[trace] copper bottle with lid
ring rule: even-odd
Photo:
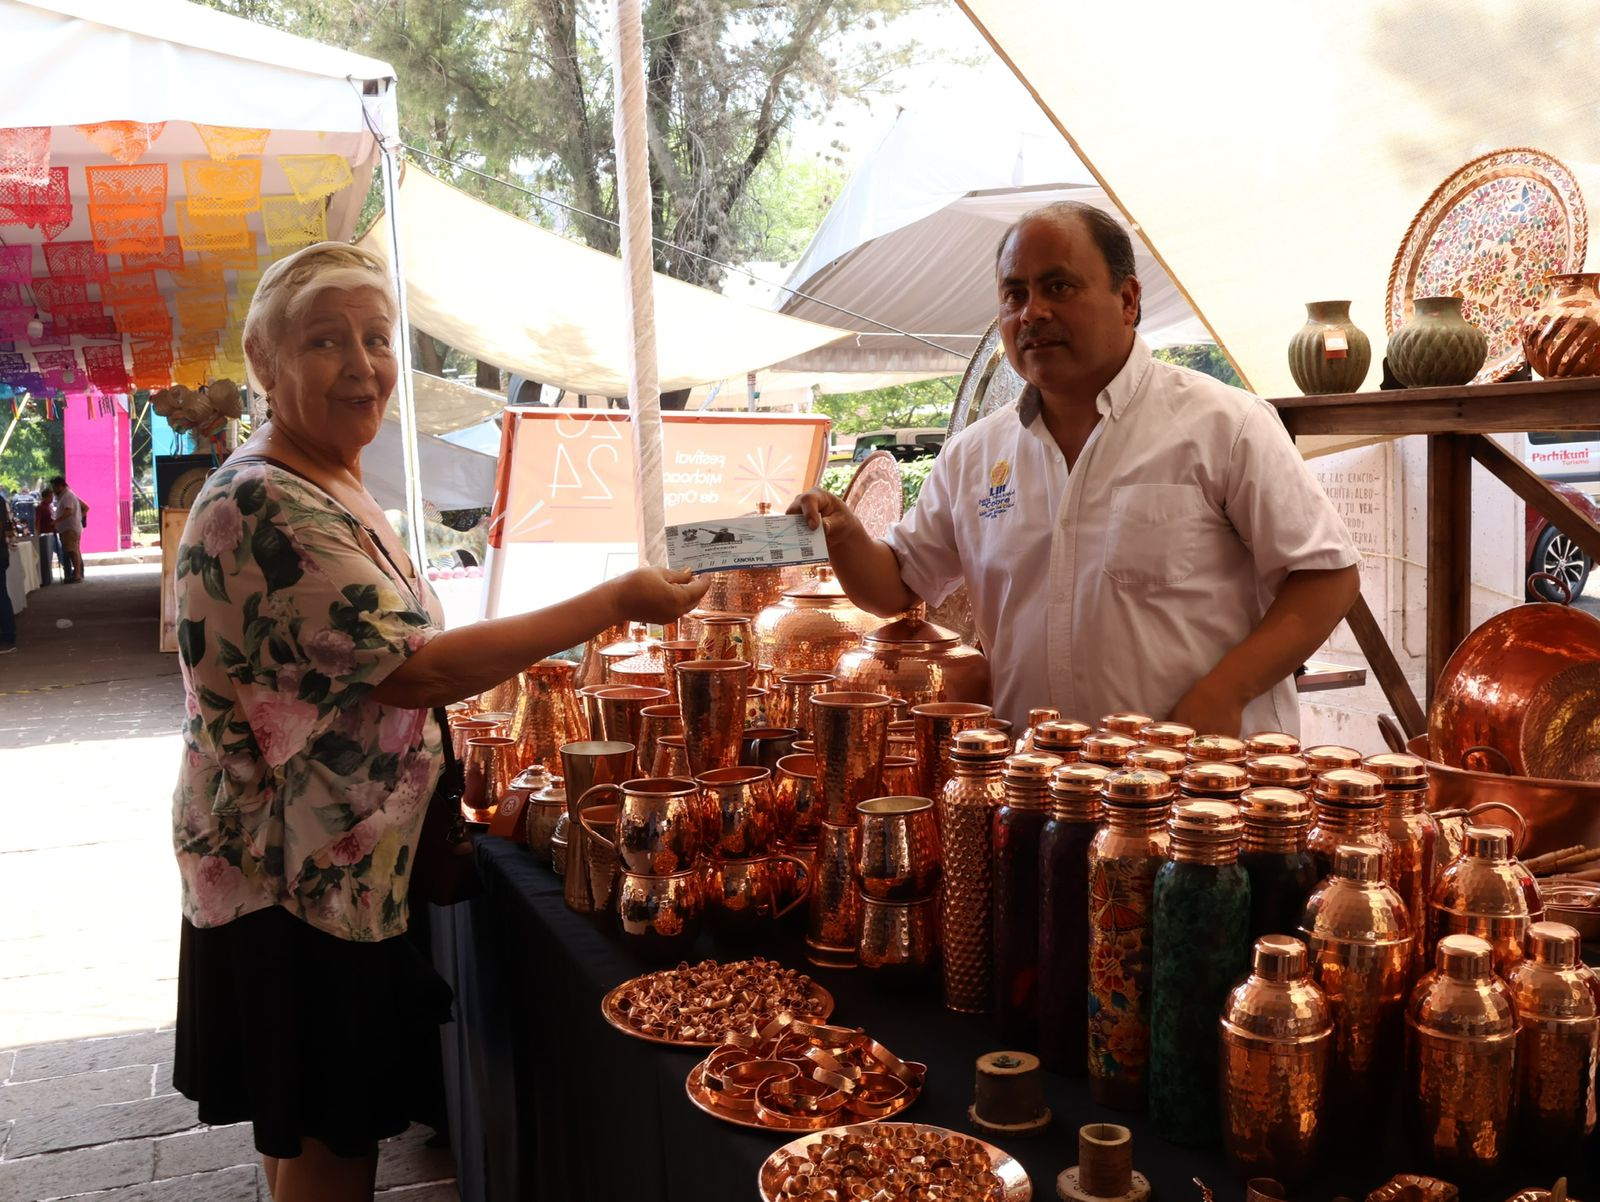
[[[1542,907],[1536,914],[1530,908],[1519,867],[1511,857],[1512,835],[1507,829],[1495,826],[1468,826],[1460,855],[1443,870],[1433,886],[1428,911],[1427,941],[1434,947],[1446,936],[1462,933],[1475,935],[1489,942],[1494,950],[1494,971],[1503,975],[1522,959],[1529,926],[1543,917]]]
[[[857,644],[863,635],[880,625],[883,620],[853,605],[835,578],[830,567],[820,564],[813,579],[786,589],[777,601],[759,610],[752,624],[758,652],[756,662],[772,664],[780,675],[810,671],[831,673],[840,653]]]
[[[1305,791],[1313,784],[1313,775],[1307,761],[1296,755],[1284,753],[1259,755],[1248,760],[1245,766],[1252,787],[1281,788]]]
[[[1155,721],[1152,716],[1135,712],[1125,712],[1106,715],[1101,718],[1099,728],[1102,733],[1120,735],[1136,739],[1140,730]]]
[[[1298,931],[1306,901],[1318,882],[1315,863],[1306,847],[1306,835],[1312,816],[1312,802],[1302,793],[1293,789],[1259,787],[1246,790],[1239,802],[1244,825],[1239,861],[1251,878],[1251,933],[1253,938]]]
[[[1509,1151],[1515,1080],[1516,1017],[1509,989],[1493,971],[1493,952],[1488,942],[1469,934],[1450,934],[1441,940],[1436,951],[1436,970],[1425,975],[1413,990],[1406,1014],[1406,1111],[1412,1144],[1443,1176],[1456,1181],[1496,1169]]]
[[[1182,750],[1199,733],[1193,728],[1182,723],[1170,722],[1153,722],[1140,729],[1136,734],[1143,744]]]
[[[946,1008],[965,1013],[985,1013],[992,1002],[992,815],[1004,801],[1003,765],[1011,750],[1011,739],[997,730],[973,729],[956,733],[949,757],[951,774],[937,801],[944,878],[940,894],[942,978]]]
[[[1250,782],[1247,770],[1240,764],[1220,761],[1190,761],[1178,777],[1179,792],[1185,797],[1236,802],[1249,787]]]
[[[1245,737],[1246,751],[1249,758],[1278,755],[1299,756],[1301,748],[1301,743],[1297,736],[1283,732],[1268,731],[1251,734]]]
[[[1246,744],[1241,739],[1215,734],[1201,734],[1189,741],[1184,748],[1191,762],[1214,762],[1244,765],[1249,757]]]
[[[1091,1098],[1099,1104],[1124,1111],[1138,1111],[1145,1103],[1149,1049],[1149,997],[1152,970],[1151,911],[1155,876],[1167,858],[1170,842],[1167,823],[1176,790],[1168,776],[1140,769],[1111,772],[1101,789],[1106,821],[1089,847],[1089,1069]]]
[[[1378,776],[1360,769],[1338,768],[1317,775],[1311,790],[1317,815],[1307,837],[1307,845],[1315,860],[1320,876],[1332,873],[1335,848],[1347,844],[1360,844],[1378,849],[1382,859],[1382,874],[1388,879],[1390,844],[1384,829],[1385,794],[1383,782]]]
[[[1424,927],[1433,885],[1442,867],[1437,861],[1440,827],[1428,810],[1429,795],[1427,762],[1408,754],[1385,753],[1366,757],[1362,766],[1383,780],[1385,791],[1385,827],[1391,846],[1387,877],[1405,902],[1416,927]],[[1412,975],[1413,982],[1427,972],[1427,941],[1425,937],[1414,940]]]
[[[1335,1027],[1326,1100],[1335,1133],[1351,1135],[1385,1107],[1394,1082],[1393,1069],[1400,1047],[1413,929],[1402,899],[1382,877],[1380,851],[1364,845],[1342,845],[1334,853],[1334,874],[1317,886],[1307,901],[1300,930],[1308,946],[1312,977],[1328,998]]]
[[[1057,756],[1065,763],[1076,763],[1082,759],[1082,752],[1085,742],[1094,732],[1085,723],[1068,720],[1052,719],[1041,723],[1033,728],[1033,751]]]
[[[1221,1094],[1224,1146],[1239,1178],[1268,1177],[1292,1186],[1306,1180],[1315,1170],[1323,1135],[1322,1104],[1332,1037],[1332,1016],[1327,999],[1308,975],[1306,949],[1299,940],[1286,934],[1265,935],[1254,943],[1252,972],[1228,997],[1221,1018]]]
[[[1142,746],[1128,753],[1125,760],[1125,767],[1159,771],[1175,779],[1182,773],[1187,764],[1187,759],[1182,751],[1170,747],[1154,746]]]
[[[1049,815],[1040,838],[1039,865],[1039,1057],[1048,1069],[1080,1077],[1086,1073],[1085,1033],[1087,1026],[1088,967],[1088,852],[1104,816],[1100,790],[1110,771],[1101,765],[1065,762],[1051,775]]]
[[[1310,766],[1314,774],[1319,776],[1330,771],[1359,768],[1363,758],[1360,752],[1355,749],[1339,745],[1318,745],[1303,749],[1300,755]]]
[[[1528,955],[1506,977],[1517,1019],[1515,1112],[1518,1150],[1523,1157],[1553,1166],[1576,1163],[1586,1139],[1596,1129],[1596,1063],[1600,1055],[1600,1019],[1597,1015],[1597,977],[1580,959],[1581,944],[1578,930],[1560,922],[1537,922],[1528,929]]]
[[[1081,758],[1084,762],[1095,763],[1113,770],[1123,768],[1129,754],[1137,750],[1141,744],[1133,737],[1119,734],[1097,733],[1085,739],[1082,746]]]
[[[1032,1051],[1037,1047],[1039,1019],[1039,926],[1040,842],[1049,814],[1051,773],[1063,763],[1058,757],[1037,752],[1012,755],[1004,762],[1004,800],[993,816],[992,859],[995,1024],[1003,1046]]]
[[[1016,751],[1020,753],[1033,750],[1033,742],[1037,728],[1044,723],[1060,720],[1061,715],[1058,709],[1048,707],[1035,707],[1028,710],[1027,729],[1016,744]]]

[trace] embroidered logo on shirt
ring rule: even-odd
[[[978,508],[979,518],[992,519],[1012,509],[1015,503],[1016,489],[1010,482],[1012,469],[1009,460],[1003,458],[996,461],[990,470],[988,494],[979,499]]]

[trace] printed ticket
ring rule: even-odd
[[[801,515],[761,515],[666,527],[668,566],[697,573],[826,562],[828,556],[823,531],[810,529]]]

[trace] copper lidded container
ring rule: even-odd
[[[1511,970],[1507,982],[1517,1018],[1515,1114],[1518,1152],[1529,1161],[1556,1167],[1579,1162],[1585,1140],[1596,1130],[1596,1062],[1600,1054],[1600,1019],[1597,1015],[1597,978],[1581,960],[1579,931],[1563,923],[1538,922],[1528,929],[1528,956]]]
[[[1221,800],[1236,803],[1250,785],[1249,773],[1241,764],[1223,761],[1191,761],[1176,778],[1180,794],[1185,798]]]
[[[1198,733],[1191,727],[1177,722],[1153,722],[1140,729],[1135,735],[1146,745],[1164,747],[1182,751]]]
[[[1287,753],[1272,753],[1254,757],[1247,761],[1245,767],[1252,787],[1281,788],[1303,791],[1309,789],[1313,782],[1313,774],[1307,762],[1299,756]]]
[[[1307,845],[1315,860],[1320,876],[1333,872],[1334,851],[1342,844],[1360,844],[1377,848],[1381,855],[1385,880],[1389,875],[1390,841],[1384,829],[1386,801],[1383,781],[1378,776],[1360,769],[1339,768],[1326,771],[1317,776],[1311,789],[1317,816],[1307,836]]]
[[[1060,710],[1050,707],[1035,707],[1028,710],[1027,728],[1022,737],[1016,743],[1016,752],[1024,752],[1034,750],[1033,742],[1037,728],[1044,723],[1061,720]]]
[[[1468,826],[1460,855],[1444,869],[1435,883],[1429,902],[1427,938],[1433,947],[1450,934],[1472,934],[1489,942],[1494,950],[1495,972],[1505,974],[1522,959],[1529,925],[1543,917],[1542,907],[1537,913],[1531,910],[1520,867],[1512,858],[1512,834],[1504,828],[1495,826]]]
[[[1362,766],[1382,779],[1385,790],[1385,827],[1391,846],[1387,878],[1404,900],[1417,928],[1424,926],[1433,885],[1443,866],[1437,859],[1440,834],[1438,822],[1429,811],[1428,769],[1425,761],[1409,754],[1386,753],[1367,757]],[[1420,978],[1428,969],[1426,931],[1417,932],[1424,937],[1414,939],[1412,981]]]
[[[1136,739],[1141,730],[1156,720],[1150,715],[1134,712],[1121,712],[1103,716],[1100,721],[1099,728],[1100,733],[1113,734]]]
[[[1361,1130],[1374,1113],[1385,1113],[1395,1080],[1393,1070],[1401,1045],[1402,1024],[1409,974],[1413,927],[1400,896],[1382,877],[1381,852],[1363,845],[1341,845],[1334,854],[1334,873],[1313,891],[1306,904],[1300,930],[1309,951],[1312,978],[1324,992],[1331,1008],[1334,1030],[1326,1103],[1335,1133],[1341,1137]]]
[[[1044,721],[1032,727],[1032,751],[1057,756],[1067,765],[1081,761],[1084,744],[1094,733],[1085,723],[1057,718]]]
[[[1182,751],[1171,747],[1157,746],[1142,746],[1129,753],[1125,761],[1126,767],[1157,771],[1176,779],[1184,770],[1187,765],[1187,759]]]
[[[1321,1111],[1333,1030],[1329,1002],[1308,974],[1306,949],[1299,939],[1275,933],[1254,942],[1252,973],[1229,994],[1221,1018],[1221,1097],[1224,1143],[1228,1157],[1240,1179],[1267,1177],[1291,1185],[1306,1181],[1316,1169],[1323,1132]]]
[[[1302,745],[1298,737],[1284,732],[1268,731],[1251,734],[1245,737],[1246,751],[1248,756],[1253,759],[1265,756],[1280,755],[1298,756]]]
[[[513,783],[529,790],[524,819],[525,841],[536,858],[548,865],[552,862],[551,841],[558,821],[566,812],[566,795],[563,778],[549,773],[540,765],[521,772]]]
[[[1201,734],[1188,742],[1184,749],[1191,762],[1208,762],[1244,765],[1250,758],[1246,742],[1230,736],[1214,734]]]
[[[1129,755],[1142,746],[1136,738],[1128,735],[1101,732],[1090,736],[1083,741],[1080,757],[1083,762],[1094,763],[1114,771],[1124,767]]]
[[[1510,990],[1493,971],[1493,952],[1488,942],[1469,934],[1451,934],[1441,940],[1436,951],[1436,968],[1417,983],[1406,1010],[1406,1112],[1412,1145],[1443,1176],[1457,1182],[1497,1169],[1511,1149],[1517,1023]]]
[[[956,734],[950,754],[951,775],[938,799],[943,884],[940,894],[944,1004],[953,1011],[984,1014],[991,1004],[993,960],[991,905],[992,901],[992,815],[1004,802],[1003,768],[1012,748],[1009,736],[989,729],[971,729]]]
[[[1360,768],[1363,758],[1360,752],[1355,749],[1339,745],[1317,745],[1303,750],[1300,755],[1311,767],[1313,774],[1318,776],[1331,771]]]
[[[809,671],[830,672],[841,653],[857,644],[864,635],[881,624],[883,620],[853,605],[827,565],[819,565],[814,578],[785,590],[778,600],[760,610],[753,623],[758,662],[773,664],[780,675]]]
[[[840,689],[886,693],[910,705],[943,701],[970,701],[988,705],[993,698],[987,657],[976,648],[963,644],[957,634],[915,616],[904,616],[868,631],[857,646],[842,651],[831,669],[838,678]]]

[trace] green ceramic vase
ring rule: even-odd
[[[1288,350],[1289,367],[1296,385],[1306,394],[1358,392],[1372,361],[1368,336],[1352,323],[1349,314],[1351,301],[1324,301],[1307,303],[1307,323],[1292,337]],[[1347,344],[1346,354],[1340,358],[1327,357],[1326,335],[1333,330],[1343,331]]]
[[[1462,298],[1454,296],[1414,297],[1412,318],[1390,337],[1386,354],[1391,372],[1407,387],[1442,387],[1469,384],[1484,364],[1487,354],[1487,337],[1464,318]]]

